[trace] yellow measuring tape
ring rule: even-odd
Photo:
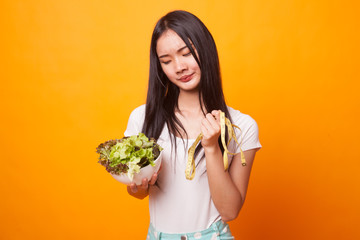
[[[228,154],[235,155],[235,153],[232,153],[228,151],[227,146],[230,143],[231,139],[234,139],[236,143],[241,146],[242,141],[242,137],[240,143],[241,144],[238,143],[233,127],[234,127],[238,128],[241,132],[241,129],[237,126],[231,123],[229,119],[225,117],[225,113],[221,111],[220,112],[220,116],[221,136],[221,140],[224,150],[223,156],[224,168],[225,172],[228,168]],[[194,178],[195,174],[195,162],[194,157],[195,149],[200,140],[202,139],[203,135],[201,132],[199,135],[188,151],[188,159],[185,172],[186,179],[191,180]],[[246,164],[245,157],[243,152],[240,147],[241,158],[242,166],[246,166]],[[227,126],[229,139],[227,144],[225,142],[225,125]]]

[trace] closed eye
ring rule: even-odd
[[[182,55],[184,56],[188,56],[192,55],[190,51],[189,53]]]

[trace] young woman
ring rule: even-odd
[[[233,239],[227,223],[237,217],[245,199],[251,169],[255,154],[261,147],[258,138],[258,130],[256,122],[250,117],[226,105],[222,89],[218,56],[216,46],[211,34],[202,22],[193,14],[183,11],[173,11],[161,18],[157,23],[153,32],[151,43],[149,84],[146,104],[137,108],[131,113],[126,131],[125,136],[135,135],[142,132],[149,137],[155,138],[164,149],[161,170],[150,179],[143,179],[142,185],[137,186],[133,184],[128,187],[129,195],[142,199],[149,195],[150,223],[148,234],[148,239]],[[229,155],[229,168],[225,172],[223,162],[223,148],[219,137],[221,133],[219,111],[224,112],[231,122],[241,128],[241,132],[235,128],[235,132],[245,156],[247,166],[242,166],[240,154]],[[201,143],[197,146],[195,155],[196,173],[193,180],[186,180],[185,173],[188,150],[200,133],[204,134]],[[233,140],[228,147],[230,152],[239,153],[241,148]]]

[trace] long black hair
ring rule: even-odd
[[[183,40],[197,62],[201,71],[201,77],[199,85],[199,102],[204,115],[214,110],[222,110],[229,119],[230,117],[224,98],[221,80],[219,61],[217,50],[213,37],[201,20],[189,12],[179,10],[170,12],[164,16],[157,22],[152,35],[150,53],[150,65],[149,82],[147,95],[145,119],[142,131],[148,136],[158,139],[166,123],[171,137],[176,146],[175,135],[181,136],[182,139],[187,138],[187,133],[183,126],[175,114],[178,107],[179,88],[168,79],[162,69],[156,52],[157,42],[160,36],[170,28]],[[195,153],[197,153],[201,147],[200,143]],[[222,143],[220,145],[222,152],[223,150]],[[195,48],[199,56],[195,53]],[[181,132],[185,133],[185,137],[182,133]]]

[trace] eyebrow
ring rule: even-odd
[[[184,49],[189,47],[185,46],[183,47],[181,47],[181,48],[176,51],[179,52],[180,52]],[[159,58],[169,57],[168,56],[170,55],[167,54],[159,56]]]

